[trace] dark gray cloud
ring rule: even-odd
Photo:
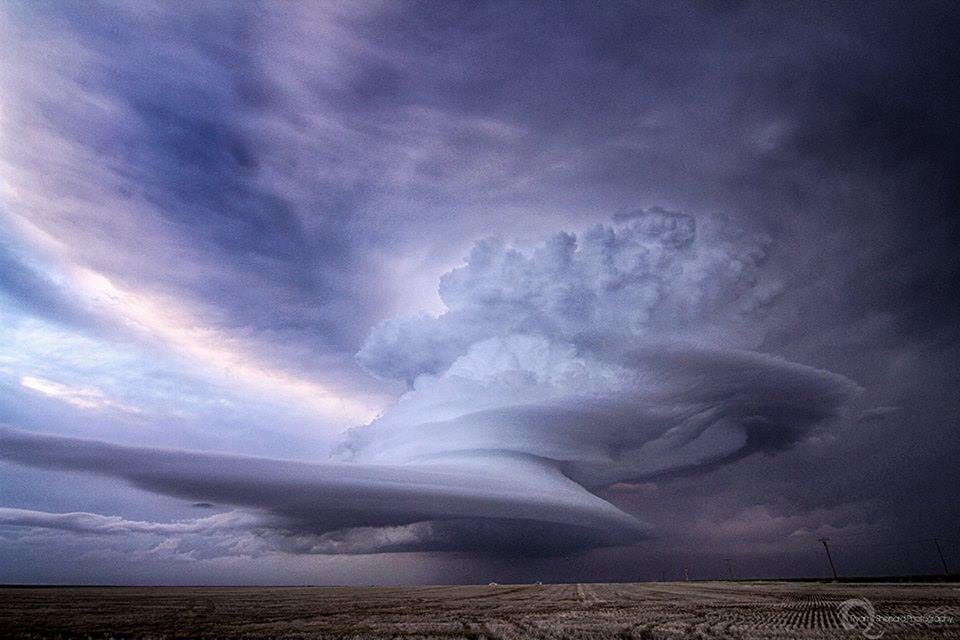
[[[91,268],[133,291],[160,292],[197,306],[204,325],[249,342],[266,361],[341,389],[402,391],[367,379],[352,357],[379,376],[404,381],[408,395],[373,424],[351,432],[340,454],[373,465],[404,455],[420,466],[428,451],[508,439],[584,482],[630,480],[595,491],[660,532],[631,551],[590,551],[572,565],[517,563],[497,569],[519,579],[628,577],[626,565],[651,577],[693,555],[704,566],[735,553],[745,569],[774,576],[820,570],[819,549],[805,546],[812,532],[885,541],[956,532],[957,376],[960,283],[958,255],[960,14],[953,3],[929,1],[913,6],[898,2],[852,3],[619,3],[611,4],[452,3],[304,6],[262,4],[144,7],[11,4],[4,8],[0,31],[7,49],[0,65],[0,193],[12,240],[0,251],[4,304],[102,336],[117,330],[70,295],[71,279],[37,269],[31,251],[52,253],[50,264]],[[484,548],[522,538],[508,521],[434,521],[344,536],[340,549],[409,549],[428,537],[434,548]],[[700,450],[657,451],[667,467],[654,473],[633,460],[622,470],[612,460],[663,432],[629,431],[637,441],[606,438],[624,424],[654,424],[719,435]],[[924,551],[904,552],[901,566],[863,546],[847,560],[865,574],[924,566]],[[22,403],[18,389],[4,414],[37,426],[55,412]],[[315,526],[291,526],[290,549],[329,548]],[[594,455],[593,443],[614,454],[599,471],[571,454]],[[435,284],[477,240],[490,236],[444,281],[437,301]],[[576,434],[582,420],[605,426],[597,444]],[[457,568],[442,578],[487,577],[481,569]],[[700,428],[692,418],[701,406],[709,417]],[[644,370],[666,376],[658,389]]]

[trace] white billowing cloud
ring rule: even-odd
[[[107,516],[85,512],[53,513],[24,509],[0,508],[0,526],[9,526],[44,529],[52,529],[84,534],[112,535],[133,534],[178,535],[230,530],[247,529],[255,525],[265,525],[268,521],[251,513],[234,511],[188,521],[169,523],[127,520],[118,516]]]
[[[620,227],[595,226],[581,241],[564,232],[525,252],[492,239],[478,243],[465,265],[443,276],[440,289],[448,311],[442,315],[388,321],[374,331],[358,356],[366,367],[380,375],[407,379],[411,388],[376,420],[347,432],[333,460],[315,463],[117,446],[105,443],[0,430],[0,458],[19,463],[117,476],[144,490],[240,508],[270,517],[275,547],[302,553],[367,553],[376,551],[469,550],[490,552],[555,553],[635,541],[648,533],[643,523],[593,493],[617,482],[639,482],[671,474],[703,472],[749,455],[786,449],[838,416],[857,385],[841,376],[756,351],[755,324],[777,289],[776,279],[763,272],[765,242],[721,223],[656,209],[619,217]]]
[[[128,520],[121,517],[82,512],[56,513],[24,509],[0,508],[0,529],[9,536],[22,541],[42,541],[50,536],[69,534],[83,538],[94,536],[98,537],[96,554],[123,553],[126,557],[192,560],[228,556],[257,556],[269,554],[301,544],[303,536],[297,536],[278,527],[277,518],[261,513],[238,510],[215,514],[207,517],[174,522],[159,522]]]
[[[440,284],[440,296],[449,311],[438,317],[421,316],[390,319],[374,329],[358,355],[361,363],[376,375],[413,381],[419,374],[440,374],[481,340],[515,334],[536,335],[577,346],[578,351],[603,352],[646,341],[684,340],[716,346],[751,346],[755,339],[749,320],[780,291],[779,282],[760,272],[767,255],[767,238],[745,234],[731,225],[711,220],[697,222],[689,215],[655,208],[619,216],[622,226],[596,225],[579,239],[568,233],[559,233],[540,246],[525,251],[494,238],[478,242],[463,266],[444,275]]]
[[[448,311],[440,316],[389,320],[373,331],[358,358],[378,375],[405,378],[412,388],[372,424],[351,431],[340,453],[347,459],[372,463],[424,463],[477,453],[520,453],[557,464],[567,476],[589,488],[718,464],[755,452],[787,447],[837,412],[856,387],[843,377],[749,350],[758,340],[754,327],[779,287],[776,278],[763,272],[767,241],[717,220],[696,221],[687,214],[654,209],[616,216],[620,226],[595,226],[580,239],[562,232],[541,245],[524,251],[490,238],[478,243],[463,266],[442,277],[440,291]]]

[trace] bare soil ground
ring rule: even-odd
[[[672,639],[677,638],[878,638],[960,638],[960,584],[862,584],[717,582],[699,583],[581,584],[372,588],[0,588],[0,638],[469,638],[473,639],[566,638]],[[872,624],[862,602],[875,608]],[[859,602],[846,605],[846,618],[841,603],[854,598]]]

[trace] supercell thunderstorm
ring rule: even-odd
[[[830,425],[859,388],[847,378],[763,353],[762,317],[781,289],[767,265],[770,240],[744,232],[727,221],[650,208],[617,216],[613,225],[597,225],[579,236],[560,232],[536,247],[514,247],[496,238],[478,241],[463,265],[442,276],[439,292],[446,309],[443,314],[392,318],[373,329],[357,356],[362,366],[374,376],[405,381],[407,391],[371,423],[347,431],[331,460],[312,463],[175,450],[149,449],[6,429],[0,433],[0,457],[20,464],[115,477],[152,492],[214,503],[234,510],[181,524],[144,523],[86,513],[56,514],[0,508],[0,523],[87,532],[159,531],[177,536],[184,549],[199,549],[196,536],[219,536],[222,542],[201,551],[209,555],[280,551],[299,553],[348,554],[399,551],[469,551],[529,555],[562,554],[595,547],[633,543],[651,533],[640,514],[627,514],[596,494],[614,483],[646,481],[669,475],[701,473],[751,454],[780,451]]]

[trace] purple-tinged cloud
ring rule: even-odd
[[[406,319],[406,337],[389,321],[375,331],[359,357],[375,372],[412,378],[412,388],[378,418],[347,433],[333,460],[319,463],[132,447],[10,430],[0,432],[0,457],[15,463],[118,477],[148,491],[249,510],[271,518],[269,528],[283,531],[284,547],[314,553],[364,553],[376,551],[449,550],[544,554],[635,542],[647,535],[646,525],[592,493],[619,482],[637,482],[676,474],[703,472],[751,454],[785,450],[837,416],[858,387],[842,376],[740,348],[752,339],[738,327],[762,311],[769,294],[761,269],[764,254],[757,242],[729,226],[709,221],[699,227],[690,216],[658,210],[626,215],[624,227],[594,227],[579,248],[575,236],[563,233],[526,252],[492,240],[479,243],[466,264],[443,277],[440,290],[450,309],[438,318]]]

